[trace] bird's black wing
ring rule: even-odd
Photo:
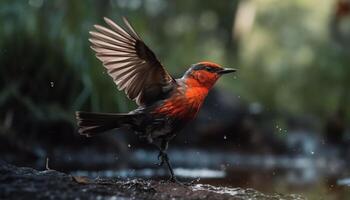
[[[108,18],[104,18],[105,22],[109,25],[109,28],[97,25],[95,25],[96,31],[90,31],[91,38],[89,40],[92,44],[91,48],[96,52],[96,57],[101,60],[108,73],[113,79],[119,90],[123,90],[130,99],[135,101],[140,106],[149,105],[161,98],[173,88],[176,82],[163,67],[155,55],[146,45],[141,39],[127,20],[123,18],[126,28],[125,30]]]

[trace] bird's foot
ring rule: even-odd
[[[184,186],[192,186],[196,184],[197,182],[198,184],[199,179],[196,179],[189,182],[183,182],[179,181],[174,175],[174,177],[170,177],[170,179],[168,179],[168,182],[170,182],[178,184]]]
[[[174,183],[184,186],[186,186],[186,184],[180,181],[174,176],[172,176],[172,178],[171,176],[169,180],[168,178],[168,182]]]

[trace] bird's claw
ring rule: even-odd
[[[186,186],[187,187],[192,186],[197,182],[199,181],[197,180],[193,180],[189,182],[182,182],[178,180],[174,177],[172,177],[167,181],[178,184],[182,186]]]
[[[172,176],[172,178],[171,176],[169,180],[168,178],[168,182],[177,183],[175,184],[183,185],[184,187],[185,184],[177,180],[176,177]]]
[[[179,181],[176,177],[170,177],[170,179],[168,179],[168,182],[175,183],[179,185],[188,187],[189,186],[193,186],[196,181],[197,180],[194,180],[190,182],[183,182]]]
[[[193,184],[193,182],[187,183],[183,183],[177,180],[175,176],[174,177],[174,173],[169,162],[169,159],[167,155],[164,151],[160,150],[158,156],[158,160],[160,161],[158,165],[161,166],[165,163],[168,165],[169,170],[171,174],[170,180],[169,178],[167,181],[168,182],[174,183],[184,186],[189,186]]]

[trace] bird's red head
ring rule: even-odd
[[[192,86],[196,86],[205,87],[209,89],[213,86],[220,76],[223,74],[234,72],[236,71],[236,69],[228,68],[224,68],[217,64],[212,62],[204,61],[205,62],[200,62],[191,66],[191,68],[185,73],[184,78],[187,79],[188,84]]]

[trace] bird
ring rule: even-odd
[[[202,61],[189,66],[189,68],[182,77],[176,79],[169,74],[151,49],[145,43],[125,17],[122,18],[124,23],[123,28],[119,25],[110,19],[105,17],[104,20],[108,26],[94,25],[94,30],[89,32],[90,36],[91,49],[95,52],[96,57],[101,61],[108,74],[113,80],[119,90],[124,91],[127,97],[131,100],[135,101],[138,107],[134,110],[127,113],[104,113],[96,112],[76,111],[76,118],[79,133],[87,137],[95,136],[113,129],[117,129],[125,127],[131,130],[140,138],[151,144],[155,145],[159,151],[158,158],[160,167],[165,163],[170,174],[170,181],[177,182],[171,163],[167,154],[168,144],[185,126],[195,118],[206,97],[216,82],[222,75],[235,72],[235,68],[225,68],[213,62],[207,61]]]

